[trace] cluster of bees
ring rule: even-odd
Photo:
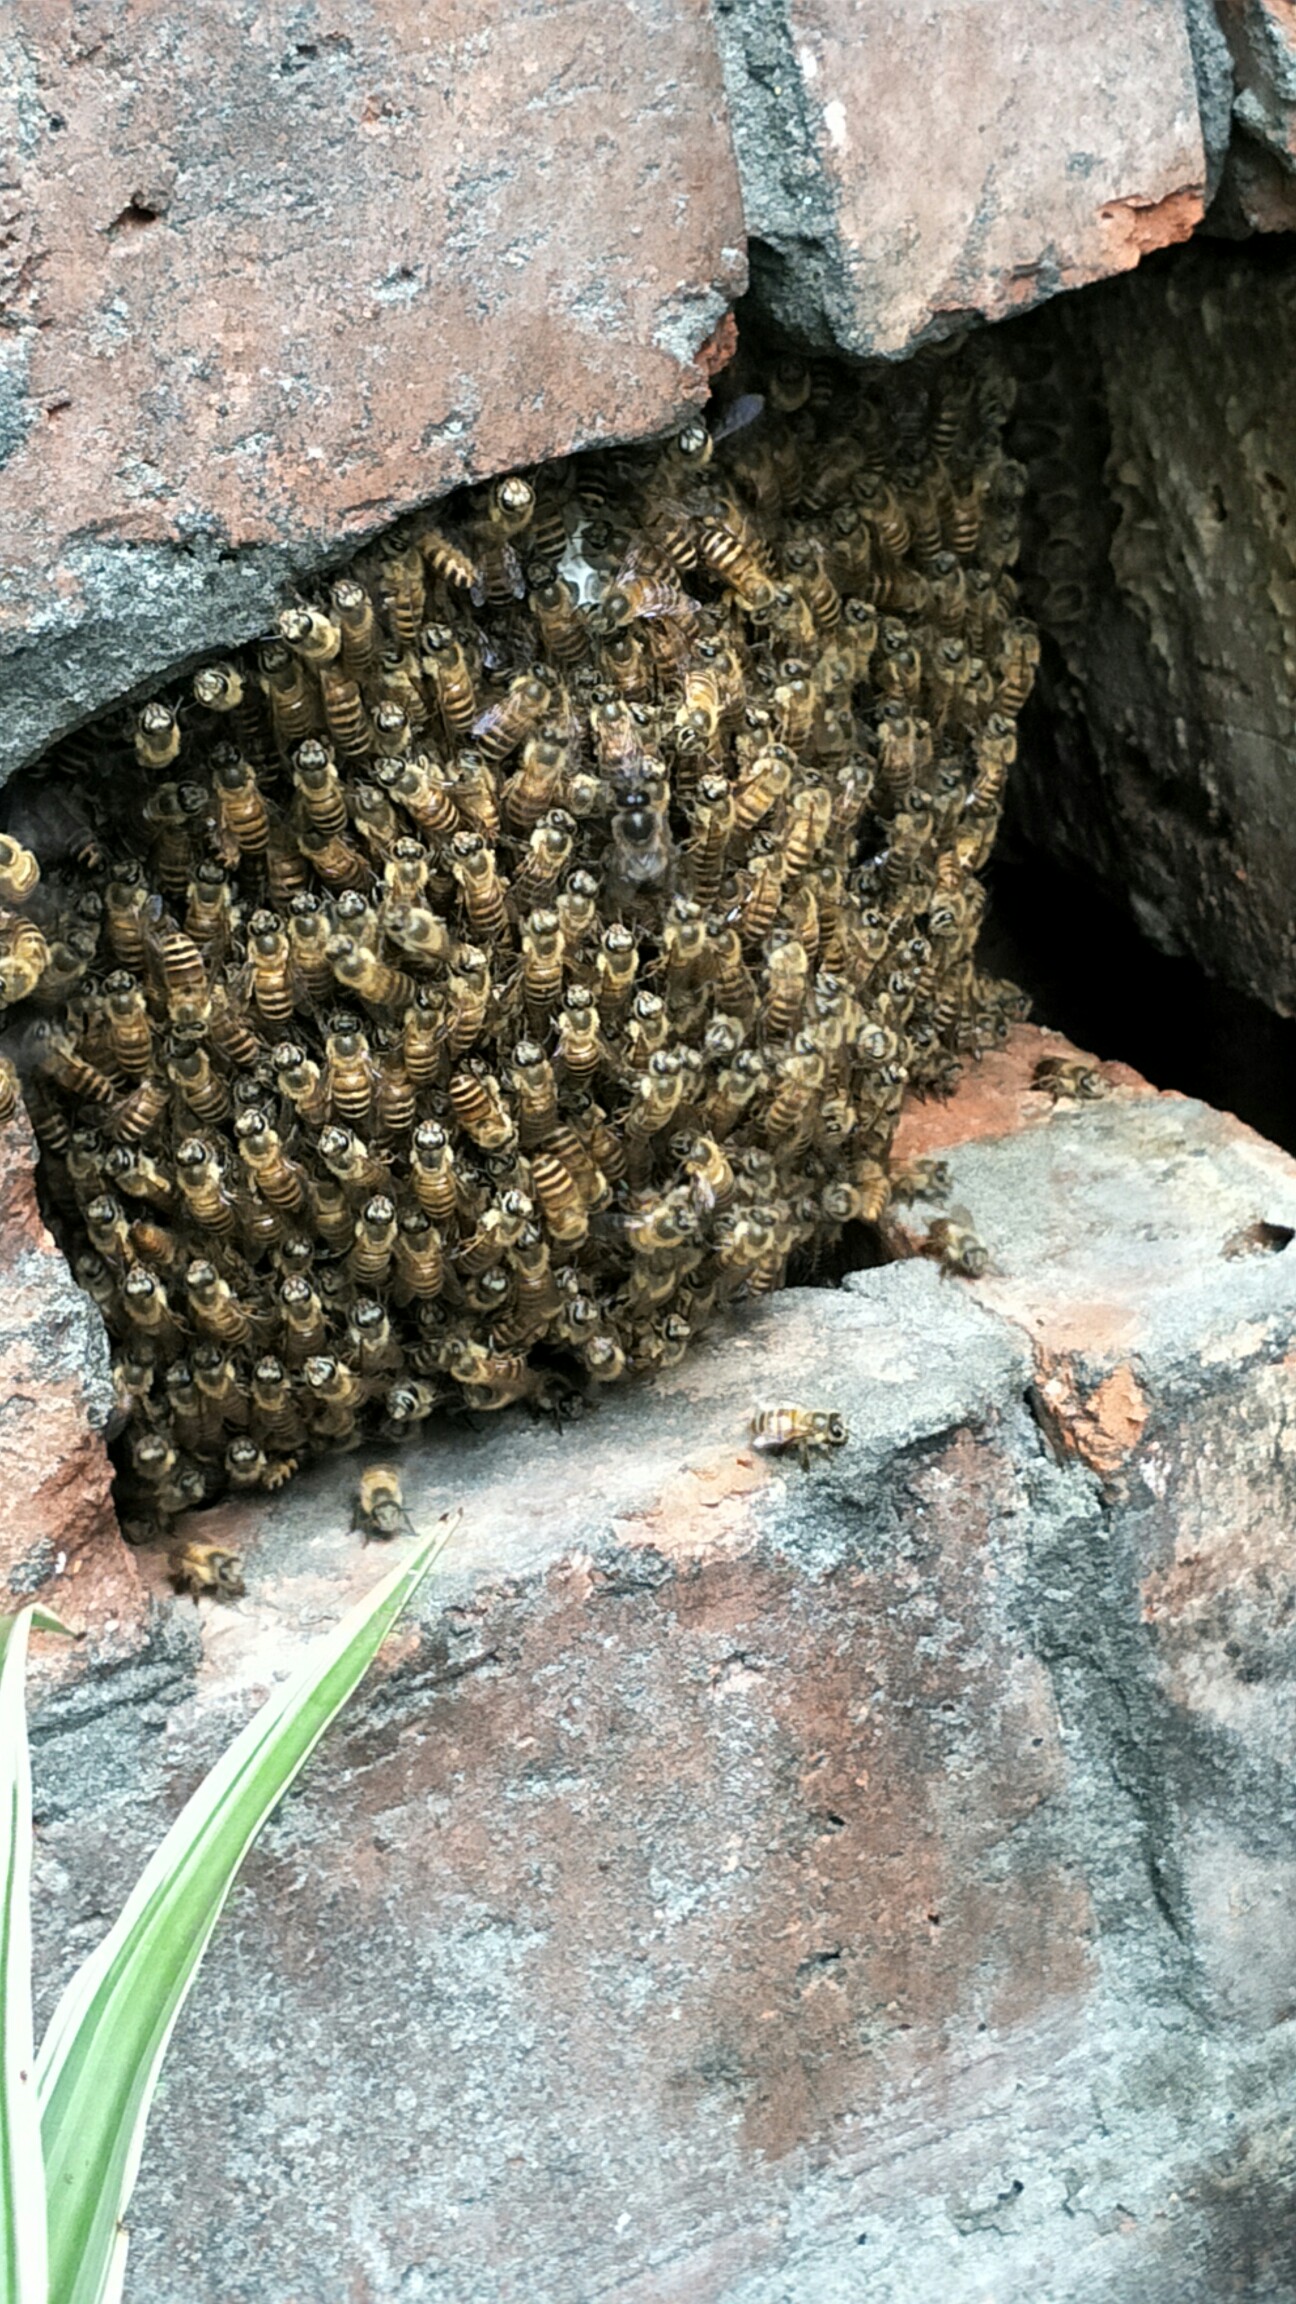
[[[985,866],[1038,652],[1011,579],[1023,476],[999,441],[1011,391],[984,347],[875,380],[785,359],[664,443],[599,452],[476,487],[405,527],[283,612],[274,636],[64,746],[11,802],[0,858],[0,992],[56,1215],[113,1339],[128,1525],[146,1534],[231,1489],[275,1489],[304,1458],[416,1429],[438,1408],[560,1407],[630,1373],[672,1366],[723,1305],[768,1293],[889,1199],[888,1152],[903,1094],[948,1092],[964,1059],[1003,1036],[1021,1001],[974,962]]]

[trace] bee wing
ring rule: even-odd
[[[713,443],[717,445],[725,439],[749,426],[763,413],[765,406],[765,397],[758,393],[742,394],[733,401],[720,417],[712,432]]]
[[[477,738],[487,735],[493,735],[507,724],[507,697],[491,705],[478,716],[472,727],[472,735]]]

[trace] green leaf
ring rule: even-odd
[[[73,1978],[55,2012],[37,2059],[49,2218],[49,2304],[110,2304],[121,2292],[126,2252],[122,2222],[138,2170],[146,2120],[171,2032],[240,1864],[269,1815],[371,1662],[388,1630],[427,1574],[458,1519],[440,1525],[311,1651],[300,1669],[275,1691],[198,1788],[155,1853],[112,1930]]]
[[[3,2069],[0,2075],[0,2296],[6,2304],[46,2304],[47,2288],[45,2193],[36,2087],[31,1994],[30,1880],[32,1839],[30,1767],[24,1701],[25,1661],[33,1610],[0,1621],[0,1988]]]

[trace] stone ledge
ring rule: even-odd
[[[463,480],[668,425],[706,396],[705,344],[745,280],[742,215],[705,0],[569,0],[551,9],[397,5],[359,15],[286,6],[194,7],[171,19],[112,4],[89,26],[25,0],[13,36],[13,183],[4,196],[0,298],[8,323],[0,359],[0,527],[6,540],[0,630],[7,707],[0,733],[0,776],[61,730],[196,652],[250,636],[271,621],[284,584]]]
[[[1193,1247],[1258,1193],[1273,1224],[1290,1203],[1293,1169],[1230,1122],[1121,1078],[1106,1103],[1055,1113],[1027,1085],[1048,1036],[1020,1034],[945,1106],[909,1117],[911,1151],[927,1125],[992,1238],[998,1271],[974,1289],[918,1259],[754,1307],[672,1373],[619,1396],[560,1436],[514,1415],[408,1458],[405,1485],[416,1524],[461,1501],[466,1528],[436,1587],[253,1858],[178,2039],[136,2208],[132,2292],[154,2304],[324,2304],[342,2292],[484,2304],[521,2284],[542,2304],[753,2304],[855,2294],[864,2262],[873,2300],[1048,2295],[1051,2304],[1181,2304],[1253,2277],[1282,2152],[1277,2116],[1294,2077],[1287,2021],[1296,1946],[1268,1923],[1293,1865],[1282,1547],[1248,1553],[1280,1422],[1296,1266],[1228,1260],[1218,1295],[1193,1282]],[[50,1987],[93,1936],[173,1805],[264,1684],[381,1564],[348,1533],[355,1457],[222,1520],[247,1555],[249,1598],[228,1609],[161,1602],[154,1643],[123,1678],[47,1688],[40,1720],[38,1918]],[[1050,1178],[1062,1225],[1126,1132],[1132,1147],[1112,1273],[1143,1220],[1135,1171],[1157,1137],[1156,1244],[1171,1274],[1138,1345],[1093,1323],[1095,1238],[1045,1282],[1022,1170]],[[1144,1426],[1109,1466],[1030,1413],[1044,1345],[1021,1308],[1031,1285],[1089,1388],[1125,1353],[1149,1406]],[[1211,1593],[1245,1597],[1266,1679],[1234,1670],[1228,1626],[1175,1586],[1175,1532],[1194,1478],[1199,1523],[1229,1524]],[[751,1450],[749,1411],[770,1398],[839,1408],[851,1439],[805,1472]],[[1199,1389],[1170,1310],[1203,1326]],[[1211,1360],[1245,1314],[1255,1349]],[[1011,1318],[985,1291],[1018,1288]]]

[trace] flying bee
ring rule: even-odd
[[[965,1207],[955,1205],[948,1214],[932,1221],[924,1238],[918,1245],[916,1253],[936,1260],[946,1274],[974,1279],[982,1277],[989,1270],[989,1252],[976,1233],[971,1216]]]
[[[233,1550],[211,1543],[189,1540],[172,1548],[168,1556],[169,1574],[178,1591],[191,1594],[196,1601],[204,1595],[227,1600],[239,1598],[246,1592],[241,1555]]]
[[[796,1452],[802,1471],[809,1471],[811,1453],[843,1446],[848,1441],[849,1431],[843,1416],[833,1411],[781,1406],[763,1408],[755,1412],[749,1422],[753,1445],[763,1453]]]
[[[947,1198],[952,1185],[952,1175],[948,1162],[932,1156],[920,1156],[891,1166],[891,1196],[898,1204],[919,1200],[941,1200]]]
[[[404,1532],[413,1532],[413,1524],[405,1505],[401,1480],[396,1470],[390,1465],[380,1464],[367,1468],[361,1476],[356,1507],[356,1525],[366,1538],[390,1539]]]

